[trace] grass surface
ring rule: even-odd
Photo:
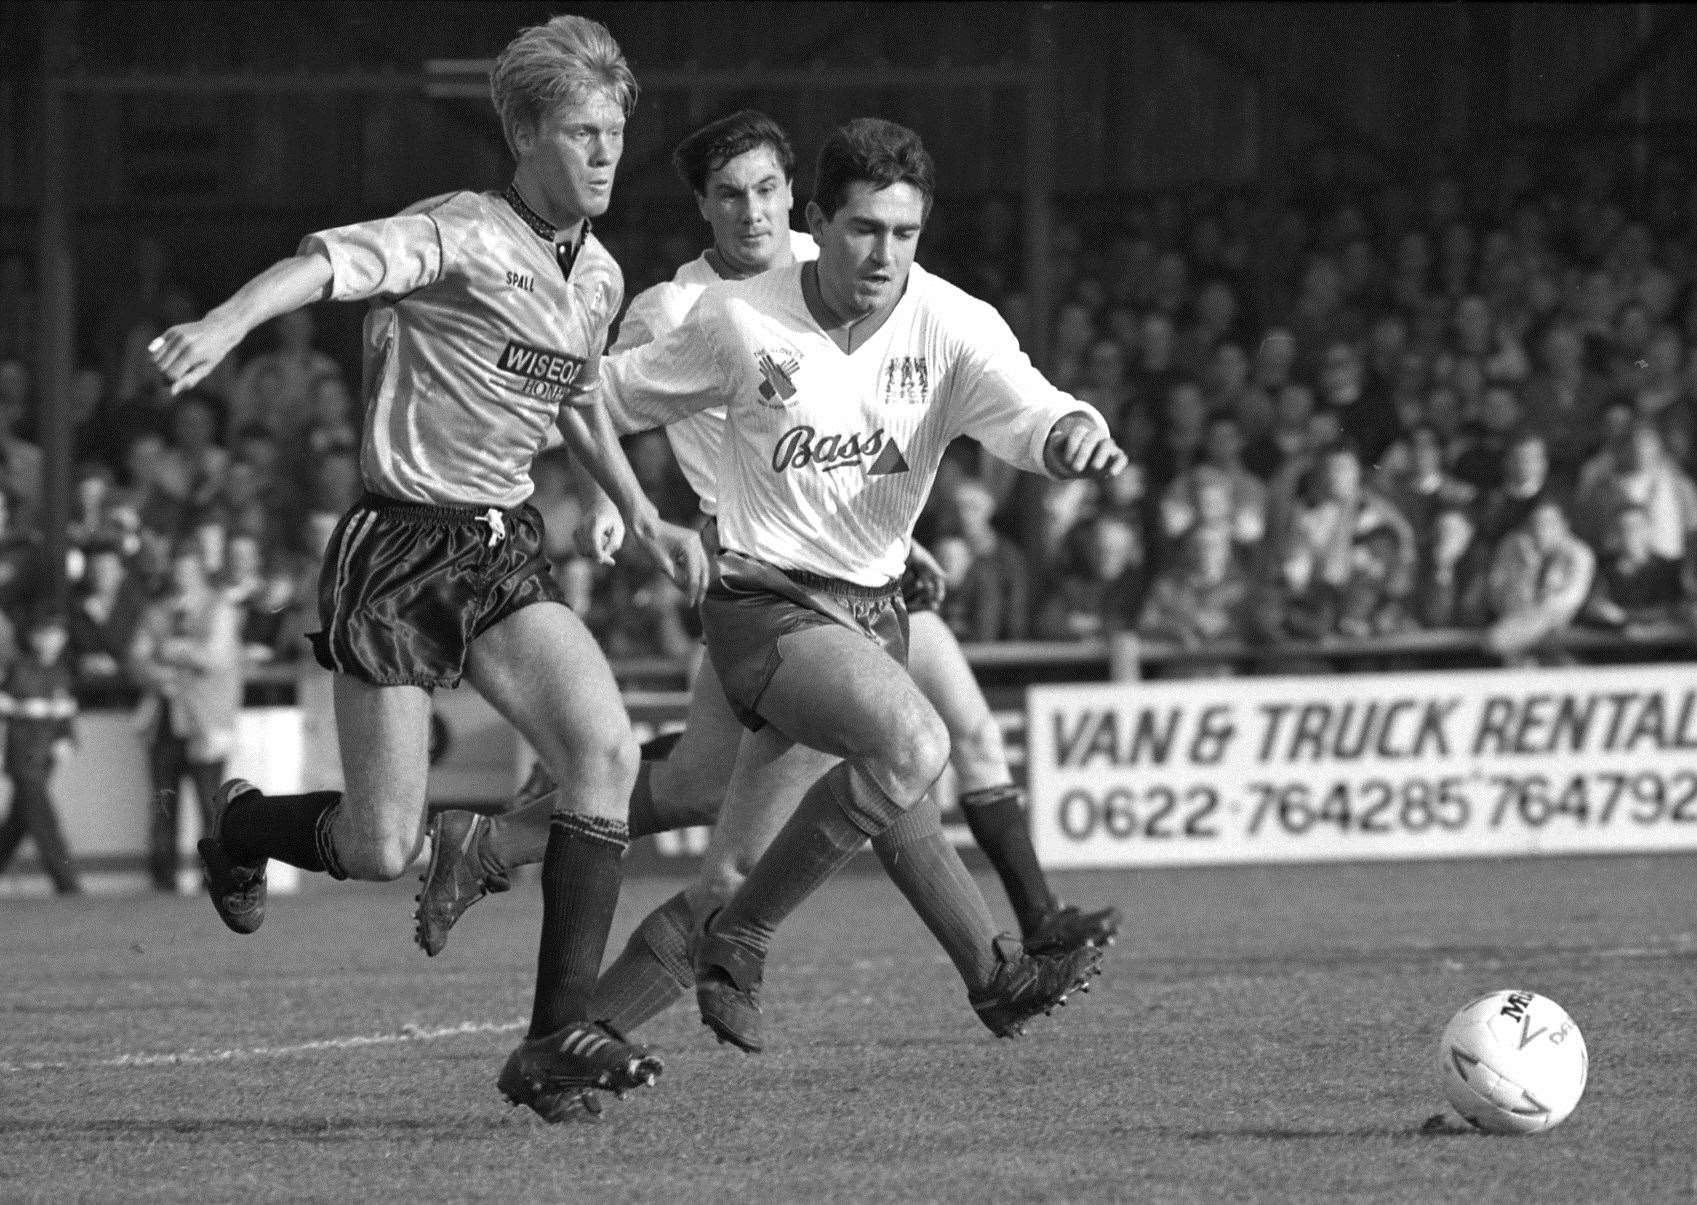
[[[603,1124],[550,1127],[499,1100],[492,1083],[527,1011],[540,909],[532,886],[478,905],[433,962],[410,945],[412,886],[324,886],[274,901],[264,930],[246,940],[225,932],[203,899],[10,900],[0,910],[0,1200],[796,1201],[1661,1201],[1697,1194],[1696,858],[1660,857],[1093,873],[1058,877],[1069,899],[1119,904],[1131,921],[1095,989],[1015,1042],[996,1042],[974,1021],[952,969],[882,877],[856,870],[831,883],[781,934],[768,977],[769,1052],[752,1058],[712,1044],[687,1001],[639,1035],[660,1047],[668,1068],[658,1087],[610,1105]],[[1565,1005],[1590,1043],[1592,1082],[1575,1116],[1549,1135],[1516,1140],[1421,1126],[1443,1107],[1433,1049],[1449,1013],[1476,995],[1508,985],[1534,988]],[[630,880],[613,940],[675,888],[673,879]],[[998,909],[1004,901],[988,875],[979,878]]]

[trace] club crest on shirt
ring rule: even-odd
[[[757,392],[762,404],[774,409],[781,409],[795,394],[794,376],[799,370],[800,365],[799,358],[794,352],[782,349],[774,352],[763,349],[756,353],[756,361],[764,380]]]
[[[833,433],[821,434],[812,426],[802,425],[786,431],[778,440],[773,450],[772,463],[774,471],[781,474],[792,469],[814,468],[829,472],[870,461],[863,470],[869,475],[886,475],[909,472],[910,468],[899,448],[882,427],[868,433],[842,435]]]
[[[925,356],[896,356],[884,361],[880,386],[880,401],[885,403],[924,404],[929,393],[928,364]]]

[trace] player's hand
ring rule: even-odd
[[[236,348],[245,332],[238,326],[209,316],[198,321],[173,326],[154,339],[146,348],[153,362],[171,383],[171,395],[177,395],[199,383]]]
[[[697,605],[704,595],[708,577],[707,556],[696,531],[658,520],[651,527],[635,532],[643,546],[684,594],[691,606]]]
[[[622,547],[626,533],[624,521],[618,510],[608,502],[591,508],[578,523],[573,534],[574,547],[579,555],[607,565],[613,564],[617,551]]]
[[[902,585],[904,595],[908,595],[910,608],[937,610],[945,598],[947,586],[943,567],[928,550],[916,541],[911,543]]]
[[[1044,464],[1049,473],[1057,479],[1096,478],[1115,476],[1127,466],[1127,455],[1088,414],[1074,413],[1061,418],[1051,430],[1044,447]]]

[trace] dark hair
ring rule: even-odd
[[[829,221],[844,202],[851,183],[866,182],[881,190],[897,183],[909,183],[921,193],[924,201],[923,216],[928,218],[935,192],[934,163],[917,134],[904,126],[877,118],[859,118],[837,128],[825,141],[818,153],[813,200]]]
[[[772,149],[786,180],[794,178],[795,154],[784,130],[769,116],[756,110],[744,109],[705,125],[682,140],[673,151],[672,164],[677,173],[696,195],[704,195],[708,176],[735,158],[764,145]]]

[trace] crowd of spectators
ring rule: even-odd
[[[1502,661],[1551,660],[1546,638],[1575,624],[1625,630],[1687,619],[1697,583],[1697,490],[1692,481],[1697,358],[1697,177],[1664,163],[1634,201],[1605,169],[1542,182],[1511,156],[1480,189],[1437,167],[1418,185],[1347,186],[1318,158],[1303,185],[1285,196],[1254,188],[1197,187],[1091,204],[1053,226],[1050,315],[1031,314],[1012,208],[1000,198],[949,207],[955,224],[922,248],[922,259],[995,305],[1027,343],[1041,320],[1052,380],[1099,407],[1134,460],[1130,471],[1106,485],[1049,482],[1004,472],[964,441],[950,450],[918,530],[949,584],[941,611],[963,641],[1089,639],[1120,631],[1188,647],[1394,636],[1417,630],[1473,629]],[[355,370],[317,348],[312,311],[289,314],[192,392],[174,399],[145,356],[150,339],[197,310],[157,242],[138,241],[131,288],[112,299],[70,390],[75,468],[70,530],[71,649],[82,679],[145,688],[148,612],[173,593],[172,558],[187,551],[238,613],[246,664],[301,660],[314,625],[318,556],[338,516],[357,496],[360,410]],[[22,618],[45,584],[40,524],[43,480],[30,336],[36,305],[23,259],[0,256],[0,616],[0,662],[15,656]],[[567,593],[613,656],[688,656],[691,624],[662,573],[633,554],[611,569],[574,556],[569,542],[586,490],[570,459],[550,453],[537,464],[537,494]],[[660,435],[630,441],[632,463],[669,518],[689,522],[695,504]]]

